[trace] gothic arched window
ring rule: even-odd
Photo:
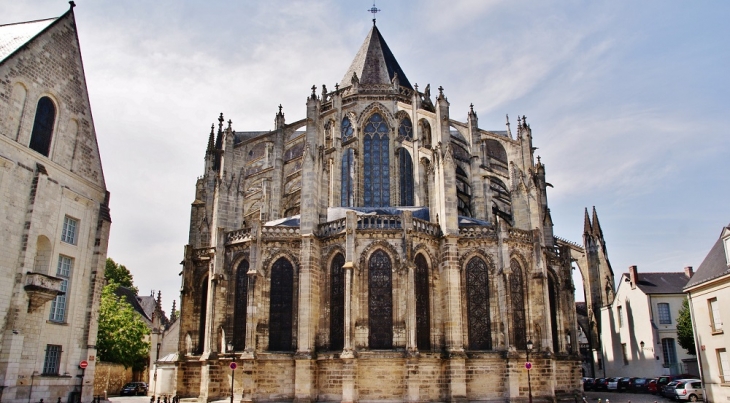
[[[354,129],[351,122],[349,118],[345,117],[342,121],[341,126],[341,138],[342,142],[344,142],[348,140],[352,137],[354,133]]]
[[[380,114],[374,113],[369,119],[365,126],[363,143],[364,161],[364,193],[363,195],[365,207],[379,207],[390,206],[389,159],[389,149],[388,126]]]
[[[559,308],[557,302],[557,294],[556,283],[551,274],[548,277],[548,289],[550,309],[550,313],[551,331],[553,347],[553,352],[556,353],[559,351],[558,328],[557,317],[557,312]]]
[[[369,346],[372,349],[392,349],[392,266],[390,258],[383,250],[377,250],[371,256],[368,264],[369,276],[368,280]]]
[[[330,294],[330,350],[341,350],[344,348],[345,304],[345,276],[343,267],[345,260],[343,254],[337,254],[334,258],[331,265]]]
[[[510,293],[512,304],[512,325],[513,344],[518,350],[522,350],[526,349],[526,343],[527,339],[526,328],[525,303],[524,299],[525,293],[522,268],[516,259],[511,259],[510,265],[511,271],[509,282]]]
[[[412,123],[410,119],[411,118],[405,117],[400,122],[398,131],[399,135],[400,136],[410,140],[413,136],[412,134],[413,130]]]
[[[341,207],[354,207],[354,181],[355,177],[354,170],[355,161],[354,154],[354,149],[349,148],[344,151],[342,158],[341,175]]]
[[[399,148],[399,163],[400,185],[400,206],[414,206],[414,189],[413,168],[413,164],[410,153],[404,148]]]
[[[456,182],[458,207],[457,205],[458,215],[468,217],[472,217],[471,206],[471,202],[472,192],[468,176],[464,170],[457,165],[456,168]]]
[[[488,269],[486,264],[480,257],[473,257],[467,262],[466,269],[467,313],[468,327],[469,349],[474,350],[492,350],[490,306],[489,284]]]
[[[269,322],[269,351],[292,351],[293,317],[293,267],[290,261],[283,257],[277,260],[273,265],[271,271],[270,303]]]
[[[415,273],[414,280],[415,284],[416,312],[416,334],[417,348],[420,350],[431,350],[430,333],[430,310],[429,277],[429,268],[424,255],[418,254],[415,259]]]
[[[209,278],[205,277],[202,282],[200,294],[200,302],[198,338],[197,354],[202,354],[204,351],[205,342],[206,324],[207,309],[208,287],[208,279]]]
[[[38,102],[29,147],[32,149],[45,156],[49,155],[50,148],[53,132],[56,114],[56,107],[49,97],[41,97]]]
[[[238,266],[235,276],[234,324],[233,327],[233,341],[234,349],[239,351],[245,349],[246,327],[247,311],[248,289],[248,275],[249,265],[248,261],[244,260]]]

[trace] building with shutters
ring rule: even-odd
[[[570,260],[581,260],[600,299],[604,289],[612,290],[613,276],[603,250],[592,243],[589,249],[555,238],[547,197],[546,167],[534,153],[533,132],[524,115],[501,130],[481,130],[475,109],[463,103],[458,109],[465,120],[453,119],[446,90],[412,84],[378,30],[374,25],[341,81],[330,87],[313,88],[300,119],[288,122],[280,105],[271,131],[238,131],[221,115],[210,130],[202,175],[197,182],[191,209],[189,241],[183,259],[179,353],[176,378],[176,394],[206,400],[229,397],[232,386],[236,401],[415,401],[528,400],[529,388],[525,365],[527,341],[532,341],[532,395],[539,400],[564,396],[580,388],[581,367]],[[239,368],[233,373],[228,367],[233,359]]]
[[[72,3],[71,8],[60,17],[0,26],[0,279],[0,381],[0,402],[74,401],[80,397],[87,402],[92,399],[96,354],[97,320],[111,219],[108,206],[109,194],[106,189],[86,85]],[[78,368],[82,360],[89,363],[85,370]]]

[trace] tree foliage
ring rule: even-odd
[[[132,306],[114,293],[119,284],[111,282],[103,289],[101,298],[97,342],[98,357],[103,361],[122,364],[126,367],[132,367],[136,370],[142,369],[147,363],[150,345],[145,339],[150,332],[147,326],[135,311]]]
[[[137,295],[138,290],[133,283],[133,276],[129,270],[124,265],[116,263],[112,258],[106,258],[106,265],[104,274],[105,278],[109,283],[113,282],[117,284],[133,290]]]
[[[694,355],[696,354],[695,341],[688,300],[684,299],[682,307],[680,308],[677,320],[677,325],[678,343],[682,348],[686,349],[688,354]]]

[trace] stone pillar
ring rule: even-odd
[[[313,358],[316,326],[319,316],[319,277],[318,262],[319,250],[316,238],[311,235],[302,235],[299,275],[297,343],[297,351],[295,355],[295,402],[310,402],[316,398],[316,362]]]
[[[352,286],[354,264],[353,260],[355,255],[355,231],[357,224],[357,216],[355,211],[347,211],[345,227],[346,234],[345,257],[345,264],[342,266],[345,271],[345,289],[344,302],[345,306],[344,331],[344,348],[340,358],[354,358],[352,346],[352,296],[353,284]]]
[[[466,401],[466,377],[463,332],[460,272],[458,262],[458,254],[457,250],[458,236],[452,236],[446,235],[442,242],[443,257],[441,262],[444,281],[445,297],[444,327],[447,352],[449,356],[446,367],[446,374],[449,386],[448,395],[449,401]]]

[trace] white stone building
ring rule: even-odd
[[[687,267],[684,272],[640,273],[636,266],[631,266],[628,273],[621,276],[613,303],[601,309],[603,369],[595,376],[606,376],[649,377],[663,375],[686,373],[697,373],[694,356],[690,355],[677,344],[677,332],[676,328],[678,313],[686,296],[682,289],[692,275],[692,267]]]
[[[60,17],[0,26],[0,229],[0,319],[0,399],[4,402],[68,401],[82,394],[83,401],[91,401],[96,354],[98,307],[102,286],[110,224],[108,200],[86,86],[72,3],[71,8]],[[82,360],[89,363],[85,370],[78,368]]]
[[[695,341],[701,373],[709,402],[725,402],[730,400],[730,345],[730,333],[725,333],[730,327],[724,327],[724,321],[730,319],[730,254],[730,225],[723,228],[720,236],[698,268],[695,274],[685,287],[683,291],[688,292],[694,327]]]

